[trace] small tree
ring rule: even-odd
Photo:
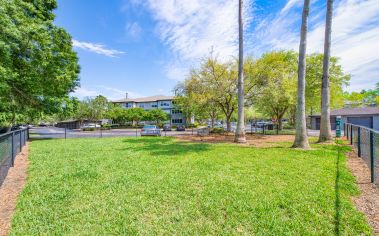
[[[148,120],[155,121],[158,126],[162,121],[165,121],[169,119],[168,114],[161,109],[153,109],[146,112],[147,121]]]
[[[257,93],[251,97],[251,102],[257,107],[259,111],[270,117],[278,121],[279,129],[282,129],[282,120],[288,109],[295,104],[296,84],[296,54],[292,51],[275,51],[264,54],[255,64],[255,69],[250,72],[249,79],[260,80],[260,82],[254,82],[256,87]]]
[[[142,108],[130,108],[132,109],[128,109],[128,113],[127,116],[128,120],[133,122],[133,126],[134,125],[138,126],[139,122],[146,117],[146,113],[144,109]]]
[[[124,108],[123,108],[119,105],[113,105],[109,110],[106,115],[106,118],[112,119],[113,123],[118,123],[122,125],[125,125],[128,120],[128,110]]]

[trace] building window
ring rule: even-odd
[[[172,119],[172,123],[177,124],[179,124],[183,123],[182,119]]]
[[[140,109],[141,108],[144,108],[144,104],[139,104]]]
[[[167,102],[162,102],[161,101],[160,106],[166,106],[167,107],[171,105]]]
[[[153,105],[151,106],[155,108],[159,106],[157,104],[153,104]]]
[[[182,111],[180,110],[172,110],[172,114],[182,114]]]

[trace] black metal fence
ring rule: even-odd
[[[379,182],[379,132],[369,128],[348,123],[344,124],[344,134],[357,153],[359,157],[363,159],[369,168],[371,176],[371,182],[378,184]]]
[[[16,155],[20,152],[21,152],[22,148],[26,143],[28,139],[28,129],[21,129],[19,130],[13,131],[5,134],[1,134],[0,137],[0,186],[1,186],[5,179],[8,173],[9,168],[14,166],[14,163]]]
[[[36,127],[30,129],[30,139],[34,140],[41,139],[59,139],[82,138],[94,138],[117,137],[137,137],[141,136],[141,128],[135,129],[103,129],[97,128],[93,130],[89,131],[85,131],[78,129],[73,130],[73,129],[54,127]],[[168,136],[191,135],[196,134],[196,128],[188,128],[184,131],[176,131],[174,130],[170,131],[166,131],[160,130],[161,136]]]
[[[283,127],[281,130],[278,124],[257,124],[251,123],[253,124],[248,124],[250,125],[246,127],[245,130],[247,134],[254,134],[273,135],[294,135],[295,133],[295,129],[284,129]]]

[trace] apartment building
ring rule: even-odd
[[[173,103],[174,96],[169,96],[159,95],[147,97],[137,98],[129,98],[126,94],[126,98],[118,100],[112,101],[115,104],[120,104],[123,108],[127,109],[132,108],[138,108],[136,107],[142,108],[146,110],[157,109],[161,109],[170,115],[170,124],[175,125],[183,125],[186,123],[186,119],[183,113],[179,109],[178,110]]]

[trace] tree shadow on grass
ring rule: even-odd
[[[143,151],[155,156],[170,156],[181,155],[191,153],[198,153],[207,151],[211,149],[211,145],[206,143],[197,143],[174,141],[174,138],[167,138],[159,137],[155,138],[149,137],[145,137],[141,138],[129,138],[124,140],[125,143],[134,144],[139,145],[135,148],[139,151]],[[129,149],[131,148],[123,148],[125,149]]]

